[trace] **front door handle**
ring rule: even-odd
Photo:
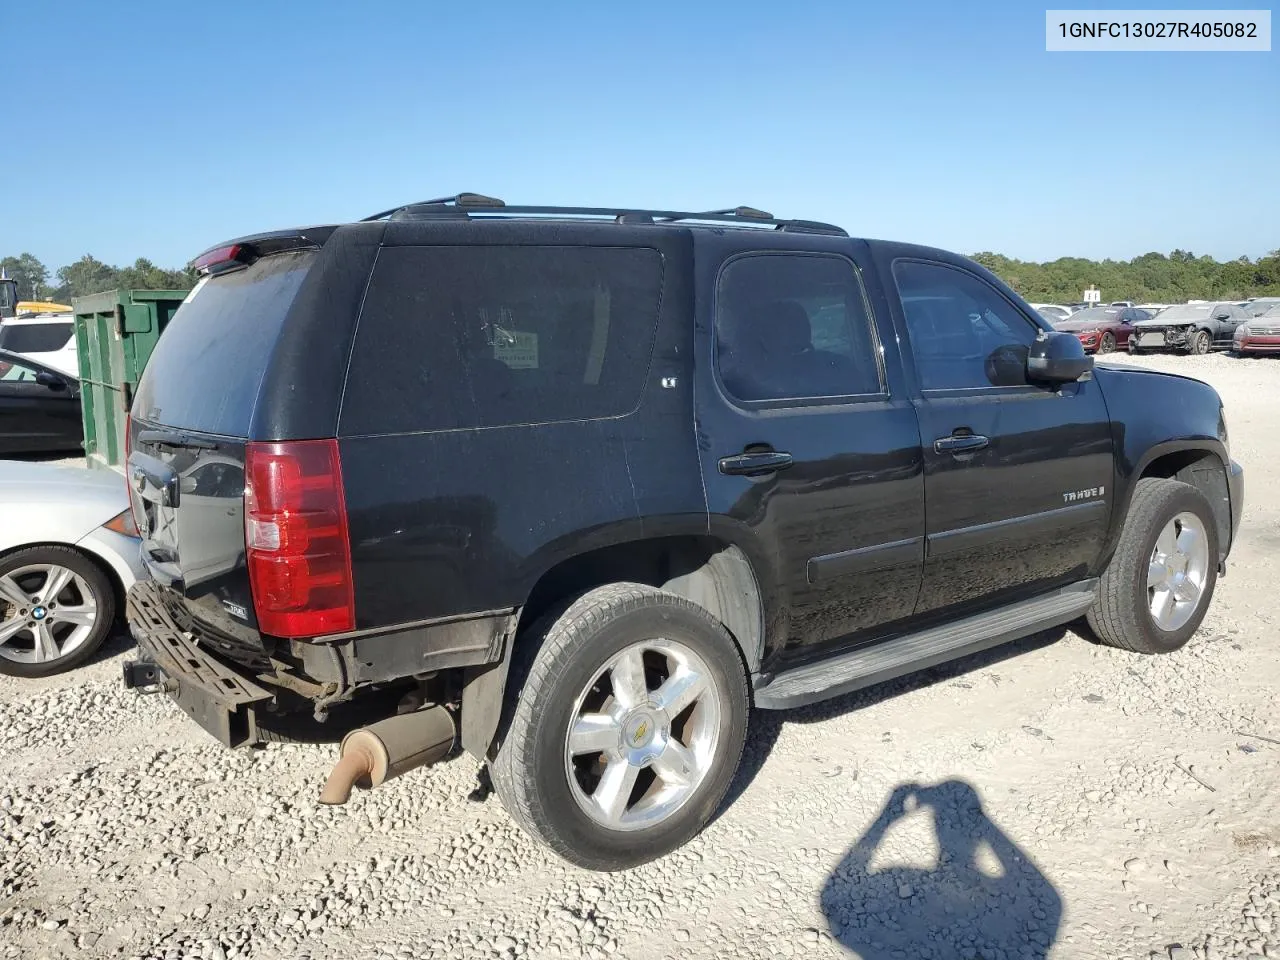
[[[792,465],[793,457],[789,453],[771,450],[738,454],[722,458],[718,462],[719,471],[726,475],[754,475],[774,472]]]
[[[989,446],[989,439],[985,436],[966,434],[964,435],[955,435],[939,438],[934,441],[934,448],[937,453],[950,453],[954,454],[971,453]]]

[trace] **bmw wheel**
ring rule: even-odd
[[[0,673],[20,677],[42,677],[67,670],[86,662],[101,645],[114,619],[116,602],[111,582],[96,564],[70,547],[35,547],[18,550],[0,559]]]

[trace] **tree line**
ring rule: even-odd
[[[1034,302],[1079,302],[1086,287],[1097,286],[1104,301],[1131,300],[1138,302],[1182,303],[1190,299],[1229,300],[1268,295],[1280,295],[1280,249],[1255,260],[1245,257],[1225,262],[1179,249],[1167,255],[1153,251],[1127,261],[1064,258],[1042,263],[1018,260],[989,252],[975,253],[972,258],[997,274],[1027,300]],[[73,263],[58,269],[51,282],[49,269],[30,253],[0,258],[0,265],[8,276],[18,281],[19,298],[69,303],[72,298],[116,288],[191,289],[196,275],[187,269],[162,269],[143,257],[126,267],[111,266],[87,254]]]
[[[50,271],[37,257],[25,252],[19,255],[0,258],[0,267],[8,277],[17,280],[19,300],[51,300],[56,303],[69,304],[73,298],[118,288],[189,290],[195,283],[195,273],[185,269],[165,269],[144,258],[137,259],[132,265],[121,267],[107,264],[88,254],[73,263],[58,269],[51,279]]]
[[[1192,299],[1213,300],[1236,300],[1265,295],[1280,295],[1280,249],[1255,260],[1244,257],[1222,263],[1208,256],[1198,256],[1179,248],[1166,255],[1152,251],[1127,261],[1064,258],[1044,263],[1023,261],[988,252],[974,254],[973,259],[993,271],[1029,302],[1061,303],[1081,301],[1085,288],[1098,287],[1103,302],[1130,300],[1135,302],[1182,303]]]

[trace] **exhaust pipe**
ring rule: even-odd
[[[456,737],[456,726],[452,715],[443,705],[396,716],[348,733],[341,742],[339,758],[319,797],[321,804],[342,805],[349,799],[353,785],[371,789],[410,770],[439,761],[452,751]]]

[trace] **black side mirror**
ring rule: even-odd
[[[1231,319],[1231,315],[1228,313],[1224,313],[1215,315],[1213,319],[1217,321],[1223,321]]]
[[[1076,382],[1094,369],[1094,359],[1085,353],[1083,346],[1074,334],[1062,332],[1042,332],[1030,346],[1027,359],[1027,380],[1054,383]]]
[[[65,390],[67,386],[67,381],[60,376],[49,371],[38,371],[35,378],[36,382],[45,386],[51,390],[58,391]]]

